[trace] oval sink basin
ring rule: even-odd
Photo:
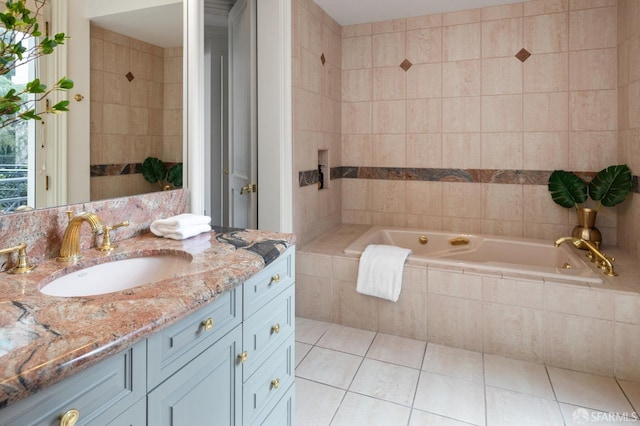
[[[40,289],[42,293],[53,296],[68,297],[90,296],[110,293],[130,289],[145,284],[164,279],[180,271],[191,262],[191,258],[172,255],[153,255],[155,256],[137,257],[108,262],[80,269],[49,282]]]

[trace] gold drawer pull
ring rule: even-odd
[[[238,359],[241,363],[245,363],[248,358],[248,352],[244,351],[246,352],[239,353],[237,357]]]
[[[280,329],[280,324],[276,324],[271,327],[271,331],[274,333],[279,333]]]
[[[214,322],[215,321],[211,318],[208,318],[208,319],[201,322],[201,326],[203,327],[205,331],[209,331],[213,328]]]
[[[280,381],[279,378],[277,378],[273,380],[272,379],[271,384],[274,389],[278,389],[280,385]]]
[[[272,282],[276,284],[278,284],[280,280],[280,278],[279,274],[276,274],[272,276],[271,281]]]
[[[79,411],[76,409],[71,409],[64,413],[65,414],[60,415],[60,426],[72,426],[76,425],[76,424],[79,419]]]

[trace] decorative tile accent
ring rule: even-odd
[[[488,183],[532,185],[547,185],[551,171],[537,170],[512,170],[490,169],[458,169],[436,168],[405,168],[383,167],[361,167],[344,166],[331,168],[330,173],[330,179],[334,180],[343,178],[352,179],[364,179],[449,182]],[[317,184],[318,180],[317,170],[299,172],[299,187]],[[588,181],[595,176],[595,172],[579,172],[575,173],[581,178]],[[638,176],[633,176],[633,192],[640,193],[638,181]]]
[[[324,53],[322,53],[320,58],[321,60],[322,65],[324,66],[326,62],[326,59]]]
[[[523,48],[514,56],[522,62],[524,63],[531,55],[532,54],[525,49]]]
[[[129,82],[130,82],[135,78],[133,74],[130,72],[129,72],[125,75]]]
[[[409,70],[411,68],[412,64],[408,59],[405,59],[400,65],[400,66],[405,72]]]

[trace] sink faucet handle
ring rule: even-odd
[[[6,254],[16,252],[18,253],[18,256],[16,265],[9,269],[6,273],[13,274],[19,274],[28,273],[35,269],[35,266],[30,265],[28,261],[26,247],[27,249],[27,244],[23,242],[19,244],[19,245],[5,249],[0,250],[0,254]]]
[[[110,251],[117,248],[117,244],[114,244],[111,242],[110,231],[122,227],[129,226],[129,221],[124,221],[114,225],[103,225],[103,240],[101,245],[97,249],[101,251]]]

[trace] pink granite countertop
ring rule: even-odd
[[[120,246],[108,255],[93,249],[83,251],[84,256],[77,265],[69,266],[51,259],[39,263],[33,273],[21,275],[0,274],[0,408],[28,396],[128,347],[136,342],[185,317],[251,277],[295,243],[295,235],[250,230],[205,233],[183,241],[174,241],[147,234],[117,242]],[[147,284],[128,290],[103,295],[65,298],[45,295],[38,290],[54,278],[80,268],[104,262],[106,257],[114,260],[162,253],[192,256],[193,260],[184,270],[168,279]]]

